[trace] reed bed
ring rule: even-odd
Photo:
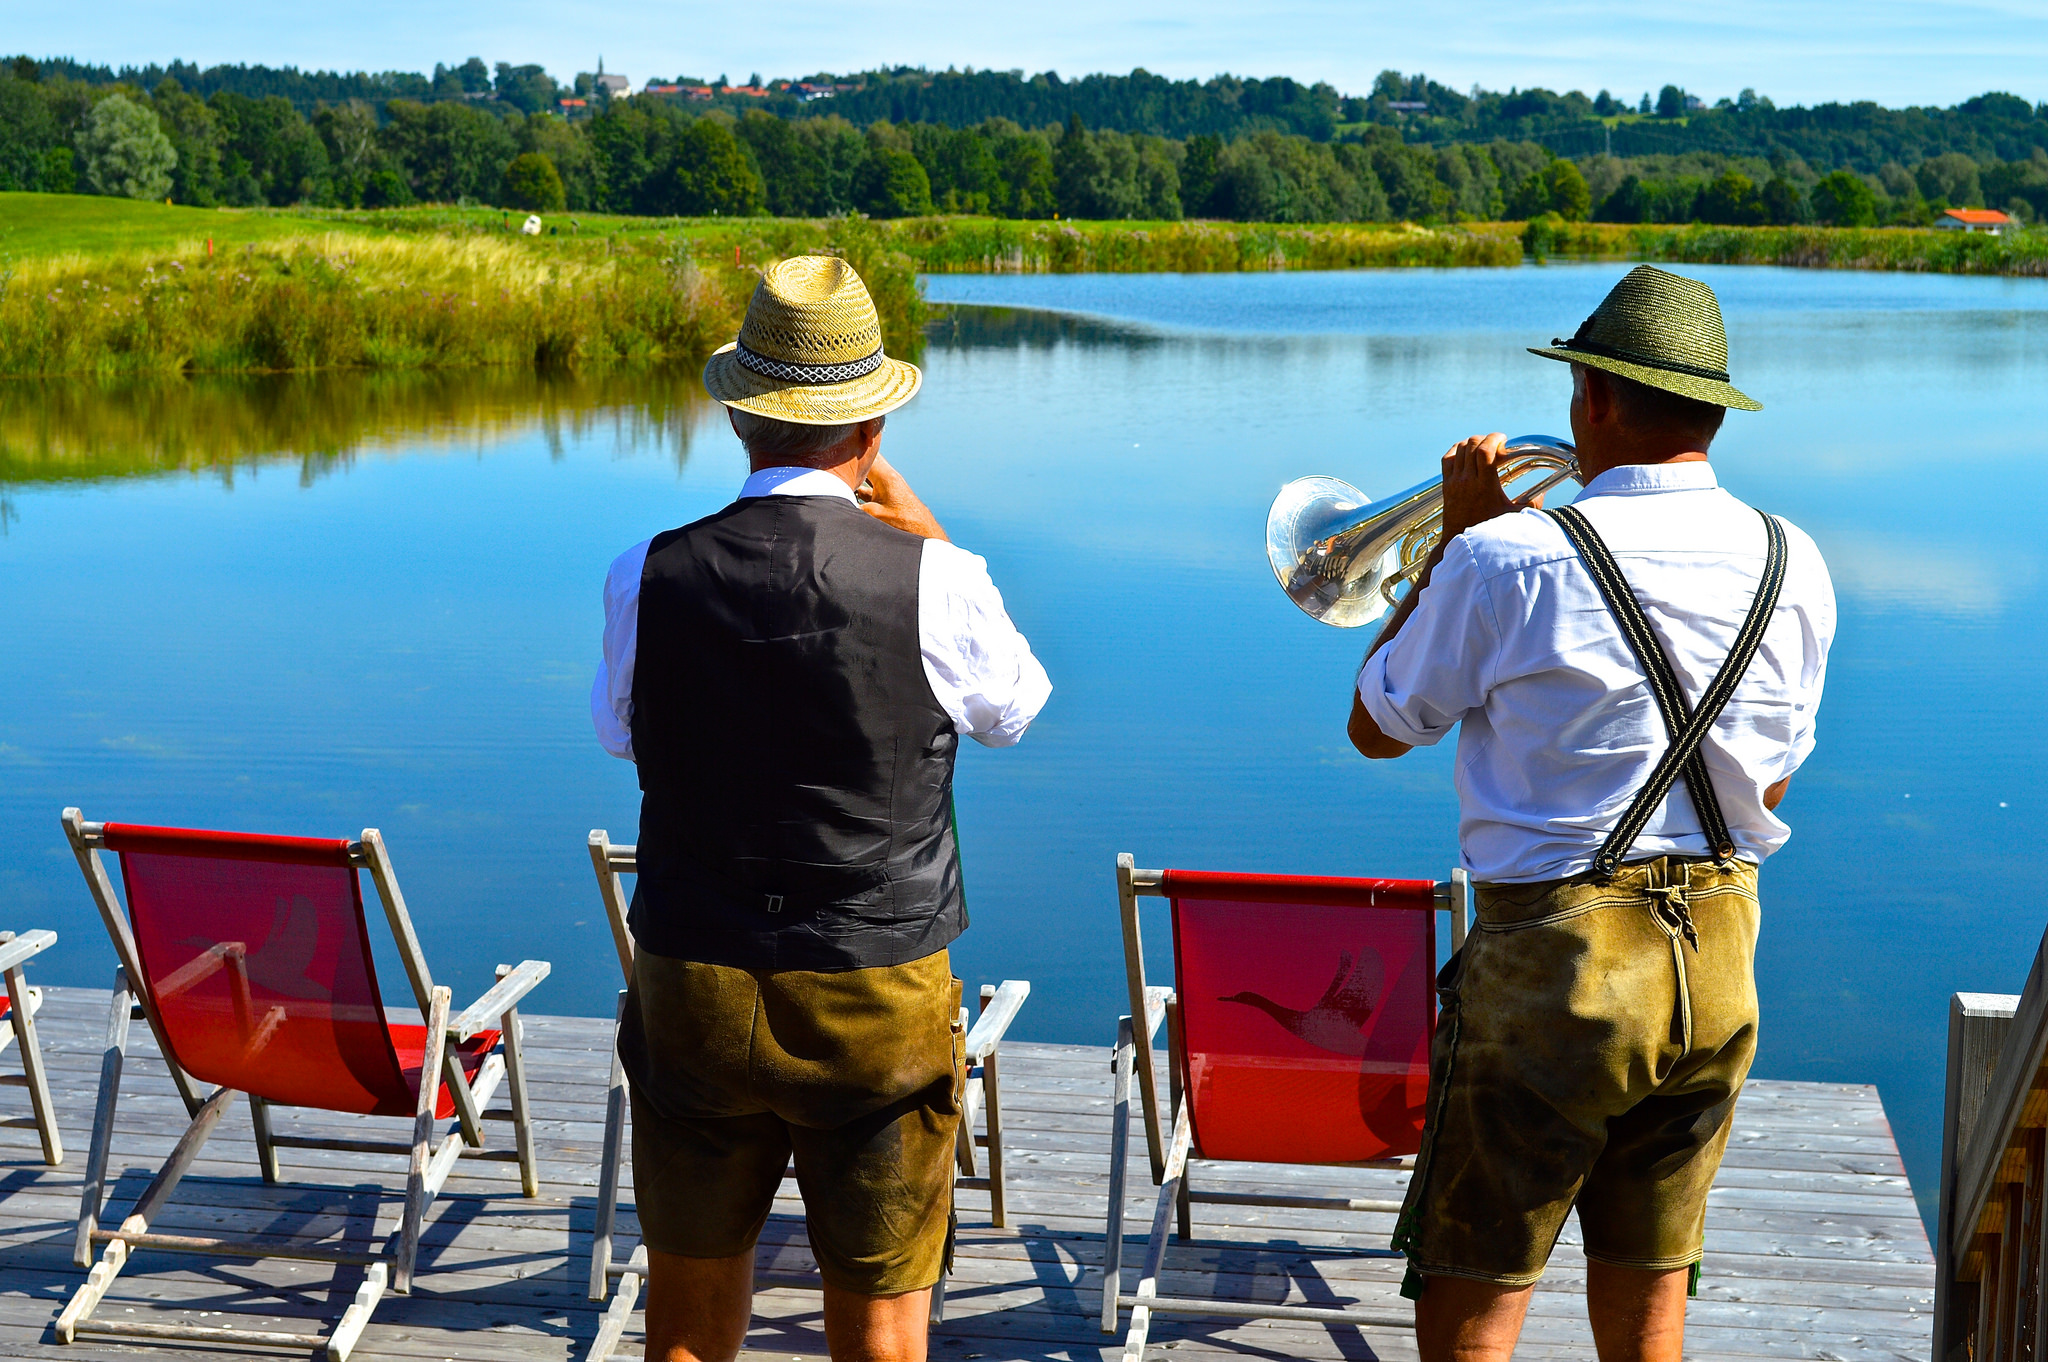
[[[1290,225],[1207,222],[1165,223],[1048,223],[966,218],[928,218],[885,224],[886,239],[931,273],[1213,272],[1392,267],[1506,266],[1521,263],[1522,248],[1512,234],[1480,232],[1461,227],[1431,229],[1406,225]]]
[[[563,241],[484,232],[372,233],[356,230],[314,231],[209,254],[201,240],[165,250],[43,256],[0,270],[0,376],[86,374],[104,377],[181,373],[514,366],[548,369],[697,360],[733,336],[766,251],[744,252],[752,268],[727,261],[721,244],[697,240],[680,224],[675,230]],[[914,353],[924,317],[913,263],[862,222],[794,225],[777,235],[803,238],[801,247],[846,254],[870,282],[894,350]]]
[[[1808,268],[2048,277],[2048,233],[2021,232],[2006,236],[1909,228],[1751,227],[1672,225],[1575,224],[1539,220],[1521,228],[1522,242],[1537,259],[1553,254],[1581,259],[1632,259],[1673,263],[1769,265]]]

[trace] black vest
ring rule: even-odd
[[[643,797],[632,926],[639,945],[659,955],[759,970],[837,970],[913,962],[946,947],[967,925],[951,808],[956,732],[923,671],[918,624],[920,541],[836,497],[753,497],[651,541],[641,581],[631,733]]]

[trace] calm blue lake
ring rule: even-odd
[[[106,986],[114,961],[57,825],[67,803],[99,818],[342,836],[383,829],[433,965],[463,996],[482,990],[494,963],[539,955],[555,963],[533,1009],[606,1015],[619,982],[583,845],[593,826],[630,840],[638,811],[632,771],[597,748],[586,717],[605,566],[627,544],[725,505],[745,475],[742,454],[689,375],[577,380],[458,375],[308,378],[136,388],[12,385],[0,399],[0,926],[57,928],[40,981]],[[1282,481],[1327,472],[1381,494],[1420,481],[1452,440],[1486,430],[1566,432],[1567,371],[1521,349],[1571,331],[1625,267],[1555,265],[1515,270],[1216,276],[933,277],[931,298],[965,305],[932,329],[924,395],[891,419],[885,445],[959,542],[982,554],[1056,684],[1052,703],[1019,749],[962,752],[958,804],[973,924],[954,956],[968,980],[1031,979],[1023,1037],[1107,1044],[1123,1002],[1112,871],[1119,850],[1148,865],[1443,877],[1456,856],[1450,744],[1381,765],[1354,756],[1343,736],[1349,681],[1367,636],[1316,625],[1281,596],[1263,559],[1263,514]],[[1934,1191],[1948,994],[2019,990],[2048,916],[2022,878],[2048,807],[2042,579],[2048,414],[2048,282],[1701,268],[1723,297],[1737,381],[1768,410],[1731,416],[1713,453],[1725,486],[1810,530],[1830,559],[1843,611],[1816,751],[1784,806],[1795,836],[1765,869],[1760,1076],[1878,1084],[1926,1207]]]

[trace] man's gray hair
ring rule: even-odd
[[[752,460],[772,459],[789,464],[807,464],[841,445],[866,423],[860,422],[831,425],[801,424],[759,415],[734,407],[728,407],[733,427]],[[886,417],[869,418],[879,427]]]

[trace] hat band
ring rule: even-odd
[[[837,364],[810,364],[781,361],[755,352],[742,342],[736,342],[736,356],[740,364],[757,374],[781,381],[810,386],[835,384],[866,376],[880,368],[884,360],[884,353],[881,347],[861,359]]]
[[[1641,366],[1680,373],[1704,379],[1725,383],[1732,381],[1728,370],[1687,364],[1678,361],[1654,357],[1587,339],[1576,338],[1570,339],[1553,338],[1553,347],[1584,352]]]

